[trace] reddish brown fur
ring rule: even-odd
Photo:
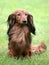
[[[9,44],[8,44],[9,53],[8,54],[10,54],[11,56],[13,56],[13,57],[18,57],[19,58],[20,56],[27,57],[28,58],[29,56],[31,56],[31,34],[30,34],[32,32],[33,34],[35,34],[35,29],[33,23],[32,23],[33,21],[32,20],[29,20],[30,18],[28,18],[28,15],[29,13],[23,10],[21,11],[21,10],[19,10],[10,15],[8,19],[9,28],[7,33],[9,37]],[[23,20],[27,21],[27,23],[29,23],[27,26],[26,24],[23,24]],[[28,22],[28,20],[30,21],[30,23]],[[32,16],[31,16],[32,17]],[[32,27],[31,27],[32,26]],[[31,27],[31,28],[30,28]]]
[[[33,23],[33,16],[31,15],[27,12],[23,10],[17,10],[17,11],[13,13],[10,15],[9,15],[8,19],[8,23],[9,27],[7,32],[9,39],[8,50],[9,48],[8,54],[15,58],[16,56],[18,58],[22,56],[28,58],[30,56],[31,56],[32,53],[39,53],[46,50],[46,46],[43,42],[39,45],[33,46],[31,44],[31,34],[30,33],[36,34],[35,33],[35,27]],[[25,24],[24,22],[25,20]]]
[[[10,42],[9,42],[9,47],[10,47],[9,49],[12,48],[13,51],[12,53],[13,53],[13,55],[17,55],[18,56],[18,55],[20,56],[21,55],[25,52],[27,54],[29,53],[29,49],[30,49],[30,43],[28,43],[29,40],[28,41],[26,41],[27,38],[29,38],[29,30],[27,29],[27,27],[22,27],[22,30],[21,27],[19,27],[19,26],[17,27],[16,23],[15,26],[11,30],[9,34],[15,33],[12,36]],[[27,48],[26,45],[29,47]],[[13,30],[14,29],[14,31]],[[23,30],[25,30],[23,31]],[[24,31],[26,31],[24,32]],[[25,38],[26,37],[26,39]],[[12,45],[10,46],[10,45]],[[27,44],[26,43],[27,43]],[[29,45],[28,44],[29,44]],[[16,51],[15,50],[16,50]],[[14,52],[15,51],[15,52]]]
[[[32,46],[31,44],[31,52],[33,53],[37,53],[38,54],[45,51],[47,48],[46,44],[43,42],[42,41],[40,45],[36,45]]]

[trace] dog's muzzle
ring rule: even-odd
[[[21,21],[24,23],[22,24],[27,24],[27,21],[25,20]]]

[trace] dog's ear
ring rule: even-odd
[[[28,21],[28,25],[30,32],[34,34],[35,35],[36,34],[35,31],[35,27],[33,21],[33,16],[29,14],[28,15],[28,19],[27,17]]]
[[[15,24],[16,20],[16,16],[14,14],[10,14],[7,21],[8,21],[9,26],[11,27]]]
[[[11,29],[16,22],[16,16],[14,14],[10,14],[7,21],[9,26],[7,33],[8,37],[9,35],[9,33]]]

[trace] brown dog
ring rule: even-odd
[[[7,33],[9,38],[9,44],[8,45],[9,53],[11,56],[19,58],[21,56],[28,58],[30,55],[31,57],[31,33],[35,34],[35,27],[33,23],[33,16],[27,12],[23,10],[19,10],[9,15],[8,20],[9,28]]]

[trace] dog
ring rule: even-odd
[[[9,26],[7,33],[9,41],[8,46],[8,50],[9,50],[8,54],[15,58],[17,57],[18,58],[22,56],[22,57],[26,57],[26,58],[30,57],[32,53],[31,50],[31,33],[35,35],[36,34],[35,29],[36,31],[33,20],[33,16],[29,13],[26,11],[22,10],[18,10],[14,12],[15,13],[10,14],[7,21]]]

